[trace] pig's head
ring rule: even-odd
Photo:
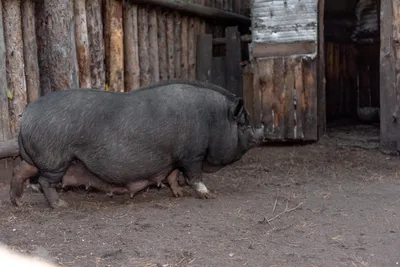
[[[231,155],[231,163],[236,161],[240,159],[248,150],[257,146],[261,145],[264,139],[264,125],[261,124],[259,127],[253,127],[251,123],[249,114],[245,106],[242,98],[237,98],[231,108],[229,113],[232,114],[231,119],[233,124],[237,126],[235,132],[231,134],[237,134],[237,140],[236,147],[234,150],[233,155]]]
[[[246,151],[254,147],[261,145],[264,139],[264,125],[262,124],[257,127],[253,127],[251,121],[248,111],[245,106],[242,98],[238,98],[235,104],[231,109],[232,119],[237,123],[238,135],[238,141],[239,145],[243,146],[242,148],[246,150]]]

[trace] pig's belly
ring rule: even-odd
[[[174,162],[168,157],[159,155],[158,157],[148,158],[137,158],[128,160],[126,159],[92,159],[83,161],[86,167],[97,176],[97,177],[105,182],[112,183],[118,185],[124,186],[132,182],[143,180],[151,180],[158,181],[165,178],[173,169]]]

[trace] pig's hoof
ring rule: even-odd
[[[60,199],[59,200],[55,202],[50,205],[53,209],[58,209],[67,208],[68,206],[67,202],[63,201],[65,200]]]
[[[171,188],[171,189],[173,196],[179,198],[177,197],[182,197],[184,196],[183,189],[182,187],[175,187]]]
[[[195,184],[194,187],[198,195],[201,199],[209,199],[214,198],[213,196],[206,186],[201,182],[199,182]]]
[[[16,207],[20,207],[24,204],[23,203],[21,199],[22,198],[13,198],[13,196],[10,200],[12,205]]]

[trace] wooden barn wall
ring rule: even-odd
[[[265,137],[271,141],[298,140],[317,140],[317,134],[317,53],[317,42],[318,0],[299,1],[295,0],[281,1],[254,0],[252,7],[252,50],[254,74],[252,88],[253,94],[245,94],[246,99],[253,98],[252,116],[256,118],[255,122],[262,122],[265,126]],[[251,76],[246,69],[244,77],[244,83],[249,83]]]
[[[317,96],[316,59],[311,57],[306,57],[294,56],[292,57],[280,57],[255,60],[254,73],[254,90],[259,103],[254,113],[254,117],[261,113],[261,121],[265,126],[265,137],[270,140],[315,140],[317,137],[317,105],[315,105]]]
[[[325,40],[326,76],[326,107],[327,119],[331,120],[347,118],[357,118],[357,107],[379,107],[379,55],[380,45],[379,41],[377,0],[347,1],[340,0],[332,4],[333,1],[326,1],[325,12]]]

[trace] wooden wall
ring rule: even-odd
[[[256,101],[254,115],[261,114],[261,121],[266,126],[265,135],[267,139],[280,141],[289,140],[317,140],[317,107],[316,103],[317,95],[316,61],[313,57],[294,56],[292,57],[278,57],[269,59],[255,60],[253,86]]]

